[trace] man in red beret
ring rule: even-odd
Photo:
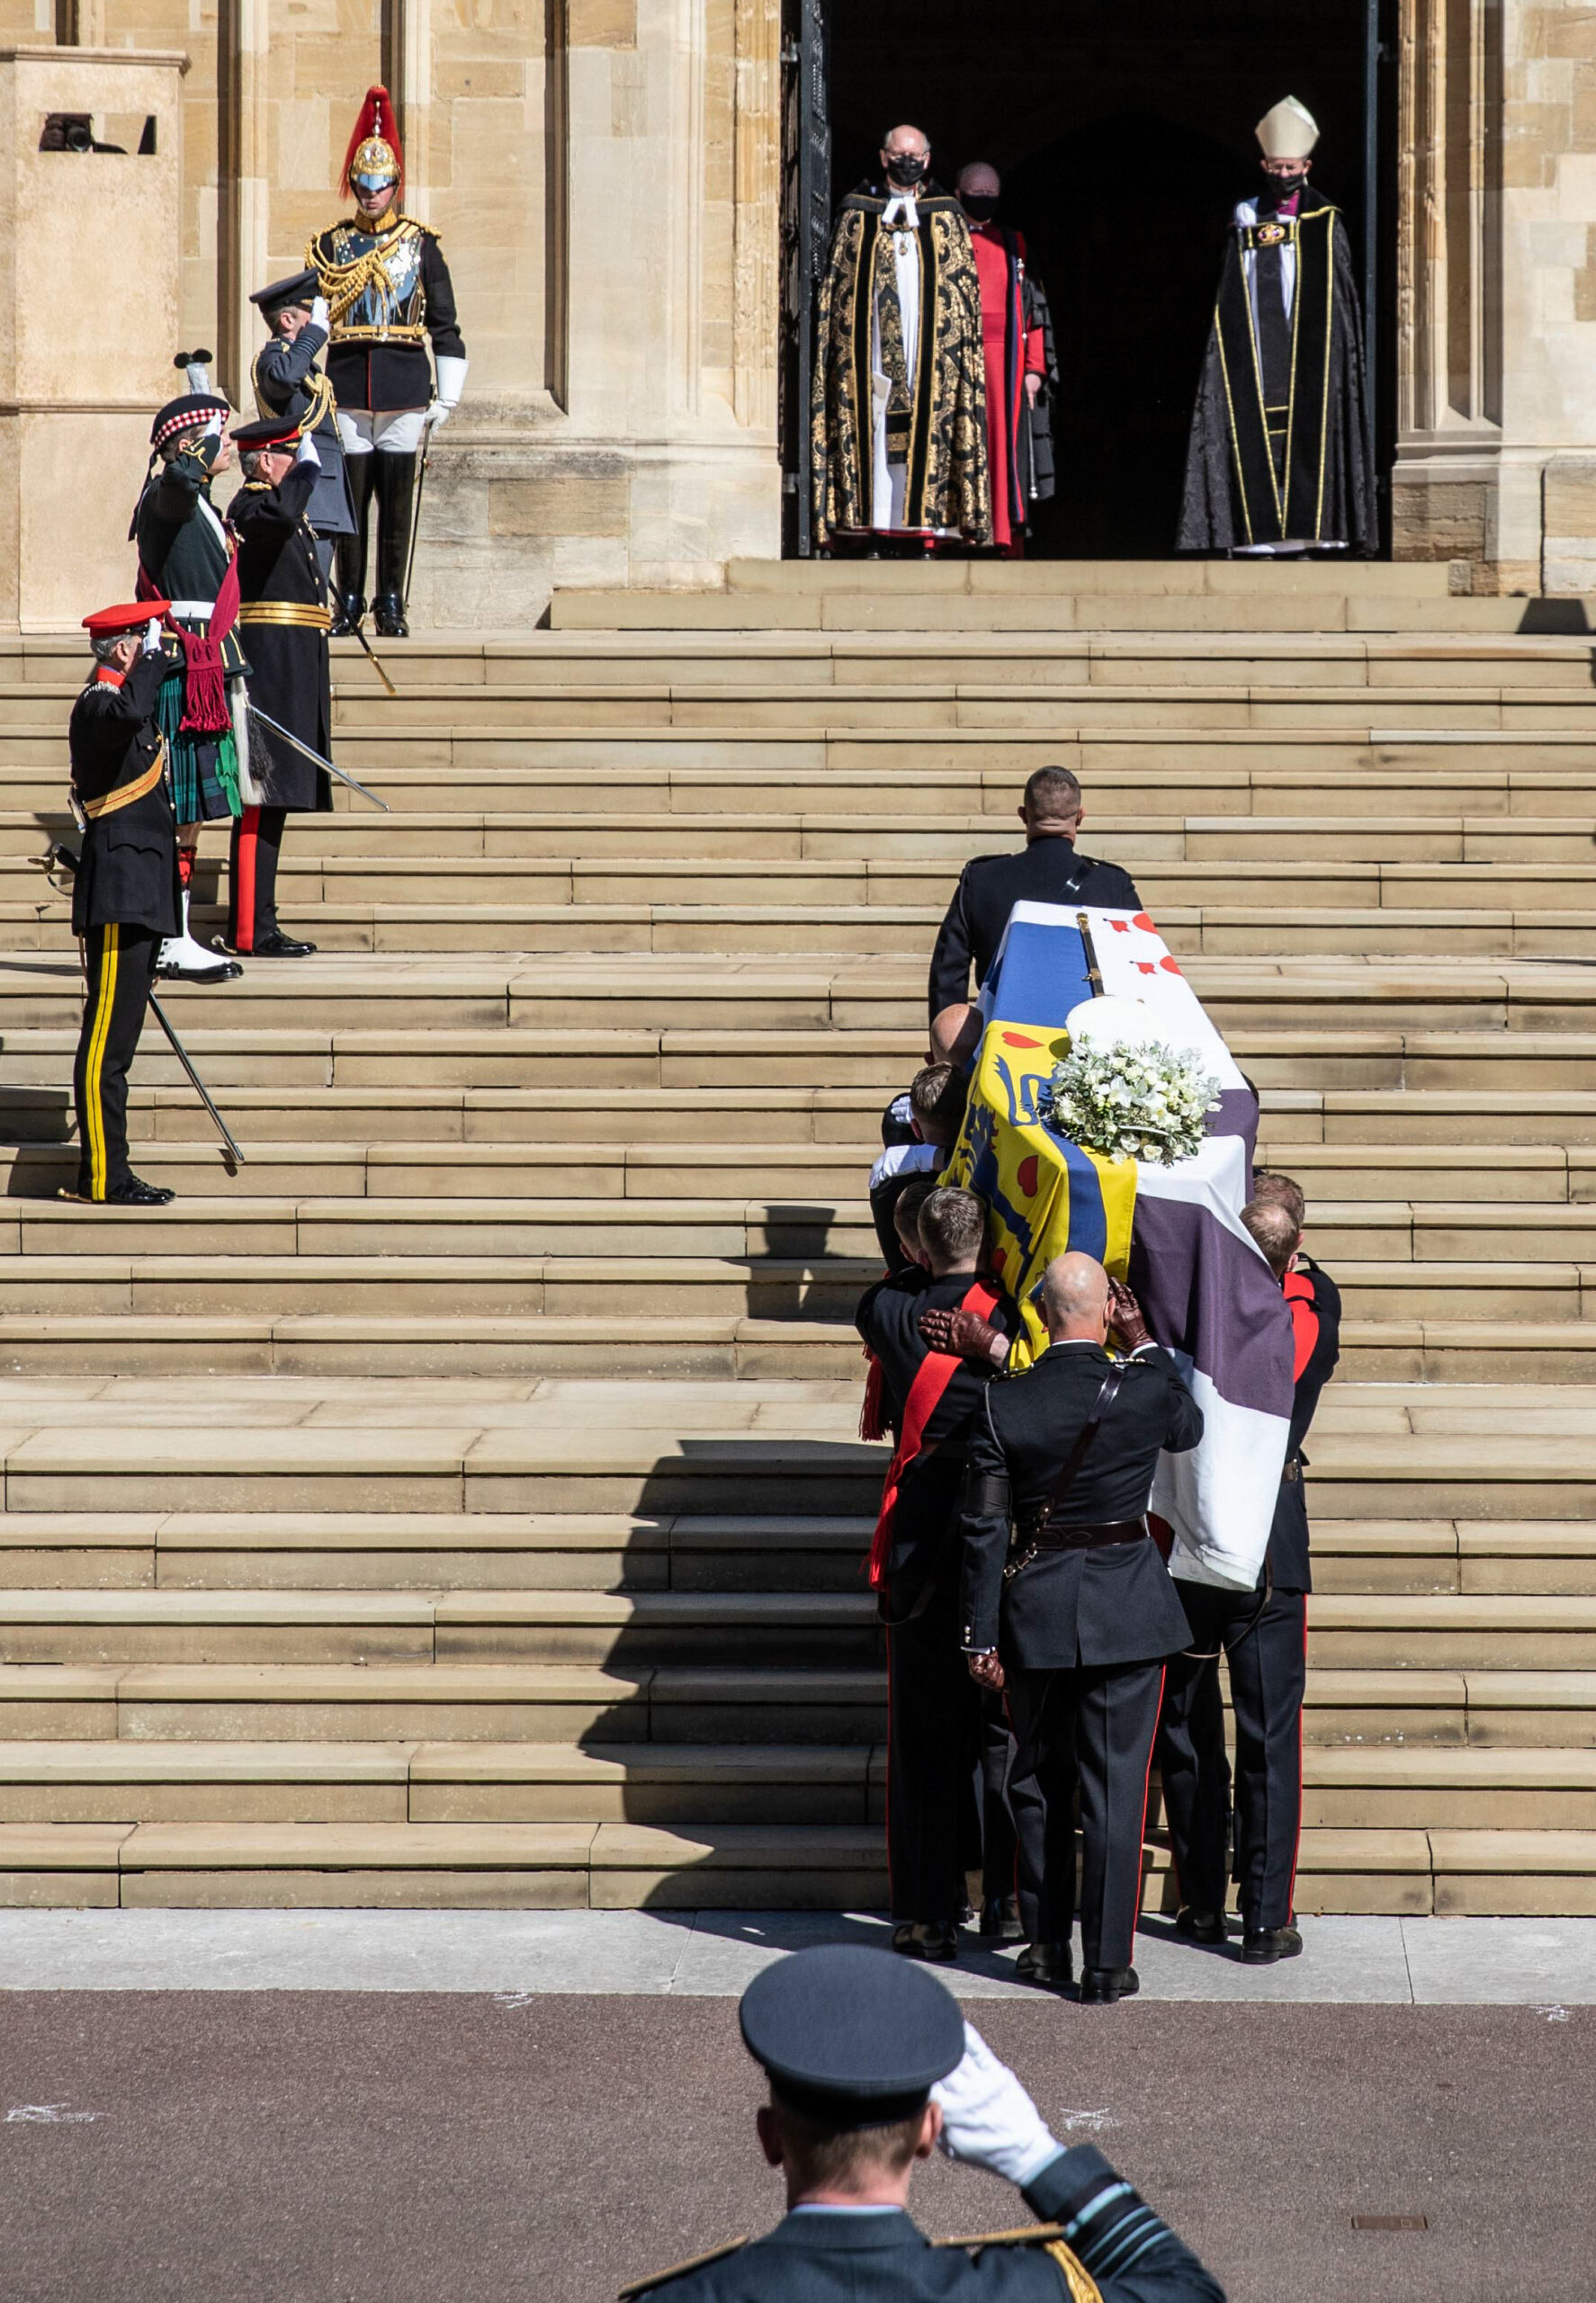
[[[83,619],[96,660],[95,673],[73,706],[69,725],[72,797],[83,828],[82,849],[74,883],[73,927],[82,940],[88,991],[73,1074],[81,1154],[76,1198],[95,1204],[151,1208],[170,1203],[175,1193],[139,1179],[129,1166],[126,1122],[127,1075],[141,1032],[162,941],[180,932],[181,895],[175,819],[166,777],[166,746],[157,718],[160,688],[170,667],[160,637],[169,602],[155,599],[103,609]]]

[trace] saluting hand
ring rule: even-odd
[[[930,1309],[921,1313],[918,1325],[920,1336],[932,1351],[955,1357],[990,1361],[1000,1367],[1008,1359],[1009,1341],[1002,1332],[973,1312],[960,1308],[952,1310]]]

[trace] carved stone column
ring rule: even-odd
[[[775,223],[780,200],[780,0],[736,0],[733,407],[739,423],[764,431],[776,425],[779,319],[779,245]]]
[[[270,196],[267,76],[270,0],[221,0],[218,34],[219,173],[218,291],[220,382],[237,407],[252,407],[247,381],[259,323],[247,297],[268,278]]]

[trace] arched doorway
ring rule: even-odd
[[[813,218],[877,166],[881,137],[892,123],[913,121],[931,137],[934,175],[948,185],[967,159],[990,159],[1004,175],[1003,217],[1027,233],[1032,269],[1051,298],[1061,370],[1057,498],[1039,507],[1029,550],[1052,558],[1160,558],[1171,551],[1191,410],[1232,206],[1259,181],[1253,121],[1282,94],[1295,93],[1321,122],[1314,180],[1345,207],[1358,247],[1371,185],[1378,181],[1374,239],[1384,253],[1394,235],[1395,211],[1387,192],[1396,111],[1373,0],[1327,0],[1307,18],[1263,0],[1142,0],[1132,9],[1093,0],[1004,0],[985,13],[948,0],[872,0],[868,7],[791,0],[789,69],[808,68],[807,214]],[[1373,272],[1372,323],[1380,470],[1390,469],[1394,395],[1385,381],[1394,338],[1389,312],[1395,266],[1384,255]],[[790,337],[801,336],[804,314],[789,303]],[[789,411],[797,416],[797,375],[789,373]],[[802,444],[789,429],[795,482]],[[787,548],[806,548],[794,522]],[[789,266],[790,300],[802,267]]]

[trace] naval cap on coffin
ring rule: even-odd
[[[1307,159],[1314,150],[1321,132],[1310,112],[1290,94],[1277,103],[1256,125],[1255,133],[1266,159]]]
[[[745,2043],[784,2101],[840,2128],[887,2125],[923,2108],[931,2087],[957,2066],[964,2053],[964,2022],[957,2003],[936,1977],[889,1952],[856,1946],[827,1946],[800,1951],[765,1968],[743,1995],[739,2017]]]

